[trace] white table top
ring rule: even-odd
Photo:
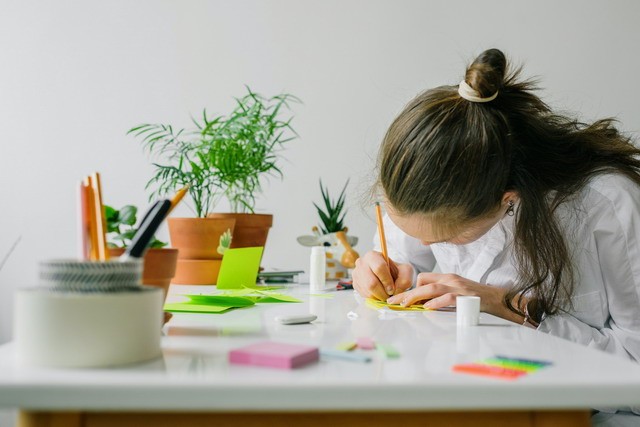
[[[375,311],[351,291],[330,292],[331,298],[310,296],[306,285],[292,285],[283,292],[300,297],[305,303],[262,304],[221,314],[178,314],[164,327],[163,358],[136,365],[106,369],[50,369],[23,367],[15,358],[12,343],[0,347],[0,406],[36,410],[89,410],[110,409],[133,410],[197,410],[201,411],[264,410],[402,410],[583,408],[640,404],[640,365],[481,313],[479,326],[457,331],[454,312],[407,312]],[[341,342],[353,341],[358,337],[370,337],[380,344],[392,344],[401,354],[401,358],[388,360],[376,352],[371,364],[327,359],[295,370],[287,370],[231,365],[226,360],[230,349],[267,339],[282,342],[310,344],[331,348]],[[452,372],[453,364],[472,362],[499,354],[517,358],[550,360],[553,365],[513,381],[473,376]],[[313,324],[284,326],[273,321],[276,315],[309,312],[320,316]],[[173,285],[171,293],[211,292],[211,288]]]

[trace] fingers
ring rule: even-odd
[[[384,302],[387,299],[389,294],[387,289],[391,289],[391,293],[393,293],[394,283],[391,273],[382,255],[377,252],[371,251],[356,261],[356,266],[353,273],[353,283],[354,287],[359,294],[364,297],[373,297]]]
[[[395,286],[395,290],[394,294],[398,294],[404,292],[410,288],[412,284],[414,272],[413,267],[409,264],[397,264],[397,273],[395,276],[395,280],[394,284]]]
[[[433,273],[419,273],[417,277],[416,283],[416,287],[428,285],[435,283],[442,283],[455,286],[462,284],[465,279],[455,274]]]
[[[437,309],[449,306],[456,306],[456,300],[457,294],[451,292],[440,296],[427,301],[424,305],[425,308],[433,309]]]
[[[387,302],[393,304],[400,304],[404,306],[409,306],[417,303],[423,301],[438,297],[451,292],[451,289],[445,285],[439,284],[434,284],[430,286],[417,287],[413,289],[393,296],[386,300]]]

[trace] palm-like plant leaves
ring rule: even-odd
[[[290,125],[291,118],[284,120],[278,119],[283,108],[290,109],[289,102],[300,103],[299,99],[289,93],[266,98],[254,92],[247,86],[248,94],[241,98],[236,98],[236,105],[230,115],[209,118],[205,109],[201,121],[191,118],[196,128],[191,131],[180,130],[176,131],[169,125],[145,124],[134,127],[128,133],[140,138],[146,151],[165,158],[165,162],[154,163],[155,173],[146,185],[154,188],[150,198],[165,196],[188,184],[196,215],[202,218],[211,212],[222,194],[228,199],[234,212],[254,212],[256,195],[261,191],[260,180],[263,175],[283,176],[276,163],[278,150],[297,135]]]
[[[343,223],[346,215],[346,211],[343,212],[345,200],[345,194],[349,179],[345,184],[336,202],[332,201],[327,188],[323,186],[321,179],[320,181],[320,187],[324,205],[324,210],[315,203],[313,203],[317,211],[322,223],[320,227],[323,234],[327,234],[343,230],[345,228]]]

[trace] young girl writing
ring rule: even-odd
[[[609,118],[588,124],[554,113],[534,92],[534,83],[520,80],[518,71],[508,74],[506,57],[496,48],[482,53],[467,70],[464,80],[458,86],[444,86],[426,91],[411,101],[390,126],[379,153],[379,183],[386,205],[385,227],[390,260],[389,267],[380,253],[372,250],[358,260],[353,276],[355,289],[363,296],[408,305],[421,301],[431,309],[455,304],[456,295],[480,295],[482,311],[636,361],[640,358],[640,152],[628,137],[618,132]],[[431,273],[436,263],[442,273]]]

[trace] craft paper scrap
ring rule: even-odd
[[[344,342],[337,345],[336,345],[335,349],[343,351],[350,351],[356,348],[357,346],[358,345],[354,342]]]
[[[453,366],[453,371],[471,374],[488,376],[506,379],[515,379],[534,372],[538,370],[551,365],[551,362],[522,359],[509,358],[504,356],[496,356],[494,357],[481,360],[474,363],[457,365]]]
[[[235,307],[219,306],[205,304],[183,303],[168,303],[163,306],[164,311],[173,312],[182,312],[205,313],[222,313],[231,309]]]
[[[420,304],[413,305],[405,307],[398,304],[390,304],[384,301],[380,301],[372,298],[367,298],[366,303],[371,307],[375,309],[379,309],[386,308],[397,311],[431,311],[427,308]]]
[[[356,339],[357,344],[358,348],[359,348],[363,350],[371,350],[375,349],[375,344],[373,339],[369,337],[360,337]]]
[[[516,379],[527,374],[526,371],[510,369],[480,364],[475,364],[461,364],[453,366],[453,371],[455,372],[492,377],[502,379],[506,379],[511,380]]]
[[[382,344],[376,343],[376,349],[383,353],[386,358],[391,359],[399,358],[400,357],[400,353],[391,345],[387,344]]]
[[[526,364],[530,364],[542,367],[552,365],[552,362],[548,361],[539,360],[531,359],[526,359],[509,357],[501,355],[496,355],[495,358],[503,360],[521,363]]]
[[[255,288],[258,286],[256,283],[263,251],[263,247],[250,247],[244,248],[227,249],[224,253],[217,281],[217,289],[241,289],[245,287],[250,288]]]
[[[231,307],[244,307],[254,305],[255,303],[254,299],[246,297],[233,296],[217,295],[187,295],[191,303],[206,305],[224,306]]]

